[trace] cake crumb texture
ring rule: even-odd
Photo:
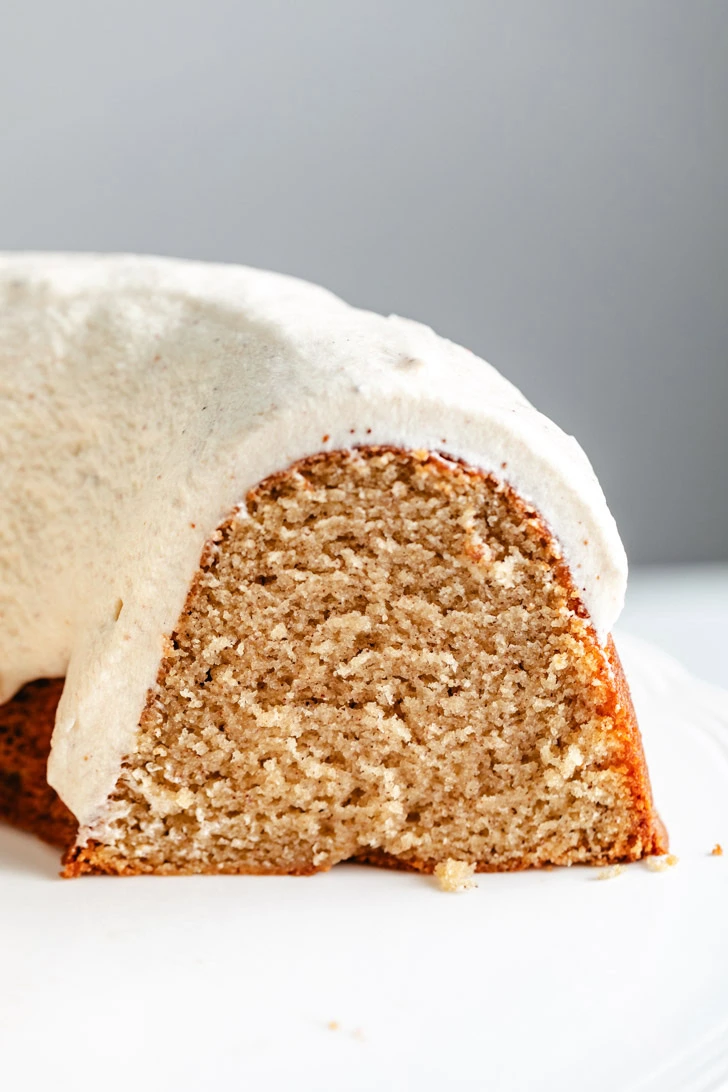
[[[66,871],[311,873],[351,859],[429,871],[448,859],[474,861],[479,871],[582,862],[609,864],[666,848],[652,806],[637,726],[614,650],[597,644],[555,543],[536,514],[503,483],[436,454],[371,448],[314,456],[263,482],[247,496],[246,510],[225,522],[209,545],[142,718],[135,751],[127,758],[106,818],[69,857]]]
[[[652,805],[636,722],[615,650],[597,643],[556,544],[539,518],[502,482],[437,454],[368,447],[314,456],[263,482],[246,497],[246,507],[223,524],[208,547],[144,711],[134,751],[126,761],[106,816],[67,858],[66,872],[236,872],[310,874],[349,859],[429,872],[448,860],[475,862],[478,872],[575,863],[608,864],[662,851],[667,845]]]
[[[346,859],[429,872],[449,861],[474,863],[477,872],[576,863],[609,864],[666,850],[666,838],[652,805],[637,726],[614,647],[598,645],[558,549],[541,520],[503,482],[436,454],[368,448],[312,457],[261,483],[207,545],[199,571],[148,698],[133,753],[128,755],[107,811],[66,857],[66,874],[161,872],[313,873]],[[0,814],[54,841],[73,842],[76,822],[44,781],[44,764],[61,680],[34,682],[0,710]]]
[[[441,890],[447,892],[461,892],[473,889],[477,886],[474,878],[475,864],[449,858],[435,866],[434,873]]]

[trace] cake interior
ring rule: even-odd
[[[315,456],[263,482],[217,533],[208,548],[143,713],[135,749],[124,764],[107,817],[69,857],[67,871],[309,873],[351,859],[432,871],[440,861],[475,862],[478,870],[633,859],[660,849],[637,728],[616,660],[600,647],[577,598],[557,546],[540,519],[505,484],[436,453],[364,448]]]

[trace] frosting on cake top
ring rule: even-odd
[[[242,267],[123,255],[6,254],[0,257],[0,703],[31,679],[66,675],[49,764],[49,780],[89,834],[115,784],[123,755],[130,750],[148,689],[154,683],[164,641],[179,617],[205,542],[257,481],[307,455],[365,443],[442,450],[503,479],[540,512],[559,545],[596,632],[603,641],[622,609],[627,573],[625,552],[597,479],[579,444],[541,414],[489,364],[418,323],[355,309],[322,288],[295,279]]]

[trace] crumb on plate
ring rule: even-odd
[[[434,873],[441,890],[448,892],[460,892],[470,890],[477,887],[474,877],[475,864],[449,858],[435,866]]]
[[[645,858],[646,867],[653,872],[664,872],[678,863],[678,857],[672,854],[665,855],[653,855]]]
[[[624,866],[620,864],[615,864],[604,868],[599,871],[596,877],[597,880],[607,880],[615,878],[624,872]]]
[[[716,843],[711,851],[711,856],[723,856],[723,848],[720,843]]]

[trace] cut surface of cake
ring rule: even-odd
[[[239,267],[130,256],[6,255],[0,261],[0,731],[0,815],[65,848],[65,873],[311,873],[347,860],[426,871],[460,861],[482,872],[574,863],[609,864],[666,852],[668,842],[653,805],[639,731],[610,631],[623,603],[627,562],[613,521],[585,454],[489,365],[416,323],[365,313],[304,282]]]

